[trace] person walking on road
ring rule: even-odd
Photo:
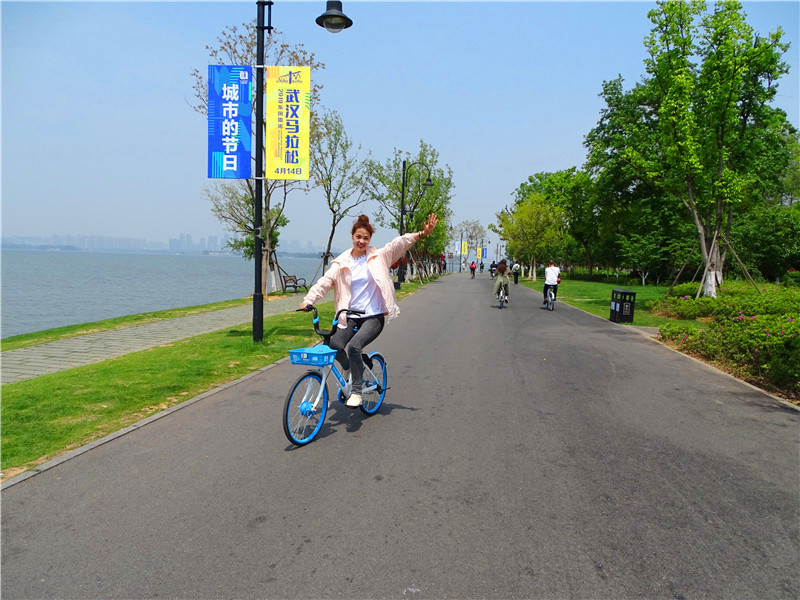
[[[543,290],[543,295],[544,297],[543,304],[547,305],[547,295],[548,289],[553,289],[554,299],[557,295],[558,282],[560,283],[560,270],[551,259],[548,266],[545,270],[545,282]]]
[[[349,369],[352,377],[352,393],[345,404],[350,408],[357,408],[361,403],[363,366],[362,349],[376,339],[383,329],[386,316],[390,320],[398,316],[399,310],[390,271],[391,265],[399,260],[408,248],[432,233],[438,222],[437,216],[431,213],[423,230],[396,237],[379,250],[368,243],[375,231],[367,215],[360,215],[353,225],[352,232],[353,247],[341,254],[333,260],[329,269],[308,291],[300,305],[302,310],[322,299],[330,289],[334,287],[334,303],[336,311],[346,308],[361,311],[365,314],[346,313],[340,318],[337,329],[331,337],[330,347],[337,350],[337,359],[345,370]]]
[[[518,285],[518,281],[520,270],[520,265],[519,263],[515,261],[512,268],[512,271],[515,285]]]

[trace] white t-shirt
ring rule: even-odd
[[[351,297],[349,309],[365,311],[365,315],[355,315],[359,317],[364,317],[378,315],[386,313],[387,309],[380,290],[369,272],[367,265],[367,258],[366,254],[358,258],[350,257],[351,285]]]
[[[557,281],[560,274],[560,269],[555,266],[550,266],[545,269],[545,284],[550,285],[557,285],[558,281]]]

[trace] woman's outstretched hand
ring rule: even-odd
[[[435,228],[437,223],[438,223],[438,219],[434,212],[428,215],[427,222],[424,227],[423,232],[424,236],[428,236],[432,233]]]

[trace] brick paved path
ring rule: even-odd
[[[183,339],[242,324],[252,322],[252,304],[139,325],[77,337],[20,349],[2,352],[0,357],[1,384],[18,382],[46,374],[82,366]],[[264,303],[264,317],[290,311],[297,308],[303,296],[299,295],[279,298]],[[331,299],[326,297],[323,302]]]

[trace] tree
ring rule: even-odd
[[[594,183],[588,172],[573,167],[553,173],[538,173],[531,177],[517,189],[516,194],[518,203],[529,197],[531,193],[539,193],[545,196],[549,204],[561,207],[569,235],[582,246],[585,256],[585,261],[591,274],[594,266],[593,249],[599,238],[599,215]]]
[[[324,191],[328,207],[331,213],[331,229],[325,253],[323,257],[323,273],[327,267],[333,240],[337,226],[355,207],[365,202],[368,198],[364,191],[361,177],[365,163],[357,158],[360,147],[353,154],[353,143],[346,132],[340,115],[335,111],[326,111],[319,120],[319,133],[311,143],[310,167],[317,184],[321,186]]]
[[[564,238],[565,230],[564,211],[562,207],[548,201],[544,194],[532,191],[527,198],[519,202],[511,209],[507,208],[497,213],[497,223],[489,227],[508,243],[507,250],[521,261],[528,261],[531,268],[532,279],[536,281],[536,257],[549,249],[550,250]]]
[[[457,238],[462,242],[466,241],[468,250],[477,248],[480,242],[488,238],[488,233],[478,220],[466,220],[451,227],[448,235],[454,240]],[[465,257],[462,257],[461,261],[465,261]],[[459,252],[462,250],[459,247]]]
[[[783,277],[789,268],[800,268],[800,205],[796,205],[790,207],[780,206],[762,206],[752,210],[746,216],[735,223],[731,237],[736,243],[741,258],[749,269],[753,269],[772,282]]]
[[[706,270],[703,287],[705,295],[716,296],[716,285],[722,281],[723,255],[720,249],[731,228],[736,210],[748,201],[775,188],[788,163],[785,140],[788,127],[784,113],[768,105],[776,93],[776,81],[789,69],[780,59],[789,46],[781,42],[782,30],[765,37],[757,36],[746,22],[740,3],[733,1],[719,2],[708,15],[704,1],[672,2],[661,0],[648,15],[655,26],[645,41],[649,56],[645,61],[647,77],[631,92],[644,121],[625,122],[627,136],[635,141],[649,140],[626,147],[622,153],[640,172],[668,196],[677,200],[687,209],[695,225]]]
[[[422,229],[429,213],[436,213],[442,222],[447,222],[451,213],[450,207],[454,185],[452,181],[452,169],[447,165],[443,168],[438,167],[439,155],[435,149],[421,140],[416,157],[395,148],[392,156],[383,163],[370,159],[365,162],[365,173],[363,181],[367,195],[379,205],[379,212],[376,216],[377,223],[400,230],[402,173],[402,163],[405,158],[409,167],[406,174],[406,191],[403,209],[404,233]],[[447,232],[444,226],[435,230],[433,234],[415,247],[418,253],[426,255],[437,255],[445,250],[447,242]],[[428,170],[423,165],[430,167],[430,176],[434,186],[428,187],[423,185],[428,175]],[[424,164],[410,166],[418,162]]]
[[[242,203],[247,197],[253,206],[256,200],[253,180],[214,180],[207,186],[205,195],[212,201],[212,212],[240,241],[233,243],[240,246],[248,237],[254,244],[253,227],[254,209],[249,213],[243,209]],[[281,218],[289,193],[298,190],[309,190],[308,181],[266,180],[263,200],[262,293],[266,295],[270,271],[276,267],[272,263],[277,229],[289,221]],[[217,46],[205,45],[210,57],[218,64],[239,65],[257,65],[257,25],[255,20],[240,26],[227,26],[217,39]],[[305,50],[302,44],[290,45],[284,42],[278,33],[265,37],[264,46],[266,64],[276,65],[308,66],[313,70],[323,69],[325,65],[317,60],[314,54]],[[194,80],[194,100],[190,105],[192,109],[204,115],[208,114],[208,94],[206,76],[199,69],[194,69],[190,75]],[[311,133],[312,139],[317,129],[314,125],[316,118],[315,107],[318,103],[321,86],[312,82],[311,91]],[[272,210],[273,193],[280,196],[278,210]],[[245,222],[241,218],[250,213],[250,222]],[[246,257],[250,260],[255,252],[250,252]],[[255,102],[253,102],[253,118],[255,119]],[[273,278],[273,289],[277,288]]]

